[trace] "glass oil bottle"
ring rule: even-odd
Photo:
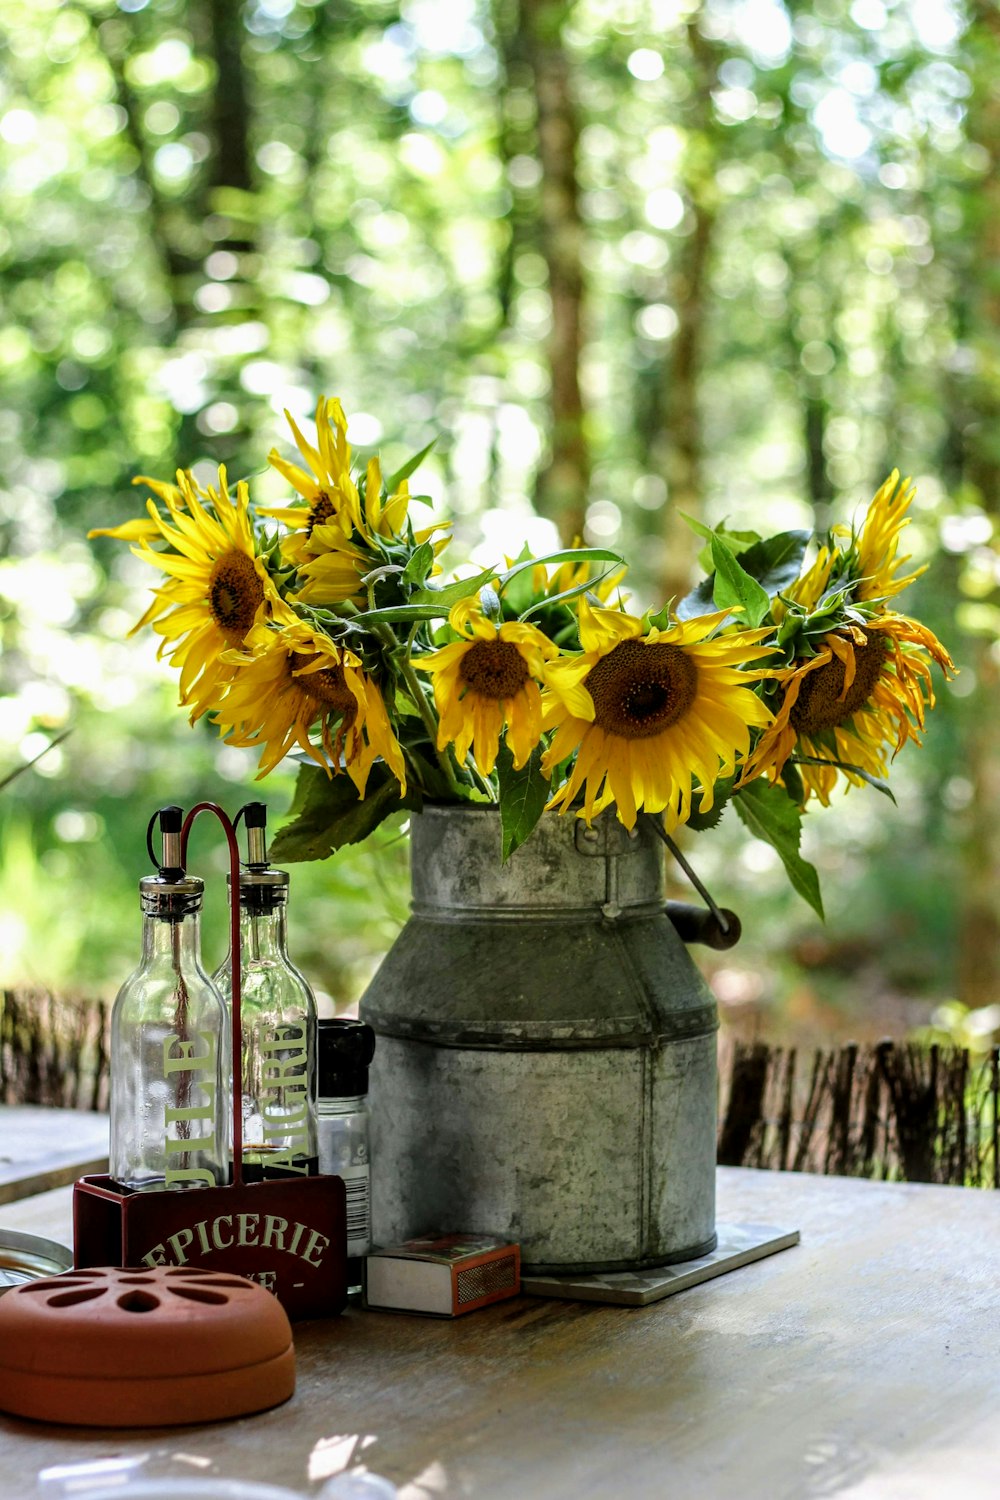
[[[204,887],[202,879],[187,874],[180,862],[181,809],[170,805],[155,813],[147,834],[151,854],[153,828],[158,821],[163,842],[158,874],[139,880],[142,915],[142,956],[138,967],[121,987],[111,1017],[110,1175],[122,1191],[141,1191],[223,1185],[227,1180],[229,1037],[225,1003],[201,965],[200,918]]]
[[[266,854],[266,806],[254,801],[240,810],[247,829],[247,859],[240,873],[239,888],[242,983],[242,1165],[244,1182],[315,1173],[318,1169],[316,1123],[317,1101],[316,1005],[309,983],[287,956],[286,920],[289,874],[269,865]],[[228,1005],[232,998],[231,954],[213,977]]]

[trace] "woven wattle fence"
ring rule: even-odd
[[[1000,1047],[976,1060],[964,1049],[886,1041],[864,1048],[854,1044],[806,1053],[762,1043],[723,1042],[720,1051],[720,1098],[718,1159],[721,1164],[886,1179],[998,1188],[1000,1184],[998,1129],[1000,1122]]]
[[[760,1042],[737,1042],[723,1034],[721,1042],[718,1159],[722,1165],[1000,1188],[1000,1047],[979,1059],[960,1049],[889,1041],[806,1052]],[[63,998],[42,989],[0,989],[0,1102],[98,1110],[107,1108],[109,1006],[100,1000]]]
[[[108,1049],[110,1008],[99,1000],[62,998],[44,990],[6,988],[0,991],[0,1102],[7,1104],[33,1104],[90,1110],[106,1109],[108,1100]]]

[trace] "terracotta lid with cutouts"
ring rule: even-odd
[[[273,1407],[288,1399],[295,1389],[294,1354],[289,1319],[277,1299],[256,1282],[234,1275],[182,1267],[88,1268],[28,1283],[10,1291],[0,1300],[0,1410],[43,1421],[93,1426],[126,1427],[187,1424],[230,1418]]]

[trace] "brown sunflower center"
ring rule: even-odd
[[[329,711],[342,715],[346,722],[352,722],[357,710],[357,702],[347,683],[342,665],[334,666],[294,677],[295,682],[306,694]],[[291,672],[301,672],[315,659],[304,653],[293,652],[290,659]]]
[[[837,656],[803,678],[797,700],[789,714],[790,723],[799,734],[813,734],[840,726],[867,703],[880,676],[889,649],[884,634],[868,631],[863,645],[854,644],[855,676],[849,688],[844,692],[846,666]]]
[[[240,551],[234,549],[217,560],[210,575],[208,597],[211,614],[217,626],[233,644],[240,644],[253,623],[257,611],[264,597],[264,588],[251,557]]]
[[[530,675],[527,665],[514,643],[498,639],[493,641],[481,640],[475,642],[461,658],[459,674],[466,687],[483,698],[498,700],[513,698],[529,679]]]
[[[321,490],[310,508],[307,529],[307,538],[311,538],[315,526],[323,525],[335,515],[335,510],[332,500],[326,492]]]
[[[697,694],[698,671],[695,660],[679,646],[667,643],[644,643],[638,640],[624,640],[594,665],[583,682],[595,705],[595,724],[606,732],[627,739],[640,739],[654,736],[678,722],[689,710]]]

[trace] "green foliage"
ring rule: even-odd
[[[704,797],[700,795],[695,796],[693,809],[685,827],[696,833],[700,833],[717,828],[733,795],[734,777],[728,777],[719,780],[713,789],[712,807],[704,808]]]
[[[734,797],[733,804],[740,819],[752,834],[768,843],[777,851],[794,888],[822,919],[824,914],[818,876],[815,867],[803,859],[799,851],[802,819],[801,811],[783,789],[759,779],[742,788]]]
[[[414,591],[410,598],[414,606],[425,611],[419,618],[433,619],[446,615],[452,606],[469,597],[490,582],[495,575],[495,569],[489,568],[474,575],[440,587],[431,585]]]
[[[424,541],[415,551],[406,565],[402,576],[405,583],[420,587],[425,584],[434,562],[434,552],[430,542]]]
[[[757,627],[769,612],[770,602],[767,592],[742,566],[735,556],[719,538],[715,536],[712,543],[712,555],[715,571],[713,590],[713,598],[716,608],[737,611],[741,622],[751,627]]]
[[[763,538],[754,533],[738,534],[696,526],[710,540],[700,558],[709,575],[681,600],[676,613],[684,620],[719,609],[742,605],[741,623],[758,625],[769,613],[771,601],[798,578],[811,536],[809,531],[798,529]]]
[[[536,749],[521,770],[515,770],[512,754],[505,741],[500,747],[497,763],[499,787],[502,839],[502,859],[504,863],[530,836],[543,812],[551,789],[549,780],[541,773],[541,753]]]
[[[281,828],[270,846],[269,857],[277,863],[322,860],[346,845],[359,843],[368,837],[389,817],[405,808],[418,805],[413,797],[401,797],[398,783],[380,761],[372,767],[364,798],[360,798],[356,787],[346,774],[331,776],[316,766],[300,765],[291,813],[292,821]]]
[[[798,529],[783,532],[758,540],[739,554],[739,564],[744,573],[758,582],[771,601],[799,577],[807,547],[812,539],[810,531]]]

